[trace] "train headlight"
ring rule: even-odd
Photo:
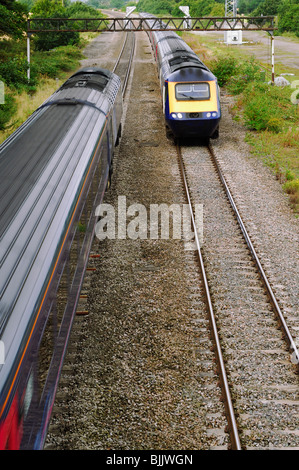
[[[176,117],[177,119],[177,116],[174,112],[173,114],[172,112],[171,117],[175,119]]]
[[[211,118],[211,113],[208,112],[206,116],[209,118],[210,116]]]
[[[178,113],[177,116],[179,119],[182,119],[183,116],[182,113]]]
[[[213,117],[216,117],[217,115],[216,111],[215,113],[214,111],[212,114]]]

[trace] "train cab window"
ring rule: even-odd
[[[179,83],[181,84],[176,84],[175,89],[176,100],[206,100],[210,98],[210,88],[208,83]]]

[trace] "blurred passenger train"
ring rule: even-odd
[[[119,77],[107,70],[99,68],[86,68],[80,70],[72,76],[11,135],[0,147],[0,369],[0,449],[39,449],[43,448],[62,366],[88,260],[96,222],[95,209],[102,201],[111,176],[114,148],[120,137],[122,106],[121,82]]]
[[[158,68],[166,127],[168,135],[172,134],[176,138],[197,138],[202,139],[217,138],[219,134],[219,125],[221,117],[220,94],[217,79],[212,73],[200,60],[194,52],[174,31],[163,31],[147,30]],[[141,16],[150,28],[157,24],[157,18],[142,12]]]

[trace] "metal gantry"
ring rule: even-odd
[[[275,17],[273,16],[247,17],[243,16],[215,17],[191,17],[187,14],[187,19],[180,17],[170,17],[154,18],[151,16],[151,25],[147,21],[148,18],[132,17],[128,20],[128,16],[132,12],[128,12],[125,18],[29,18],[27,21],[27,60],[29,65],[27,75],[29,81],[30,79],[30,40],[31,36],[38,33],[65,32],[113,32],[130,31],[134,32],[151,31],[211,31],[209,32],[222,31],[230,32],[235,31],[266,31],[271,35],[272,45],[272,81],[274,81],[274,32],[277,28],[274,23]],[[237,0],[227,0],[227,2],[234,2]]]
[[[237,0],[226,0],[225,3],[225,16],[228,17],[236,17],[237,15]]]
[[[226,44],[242,44],[242,29],[237,29],[239,30],[225,31],[224,36]],[[225,0],[225,17],[230,18],[235,18],[237,15],[237,0]]]
[[[27,20],[27,34],[32,34],[42,32],[110,32],[132,31],[134,32],[149,31],[162,31],[166,30],[179,31],[230,31],[235,29],[239,29],[255,31],[272,31],[277,29],[274,24],[274,16],[247,17],[243,16],[236,16],[232,17],[189,17],[190,21],[186,22],[184,18],[180,17],[174,18],[167,17],[155,18],[151,17],[152,25],[147,24],[147,18],[131,17],[129,24],[126,18],[32,18]]]

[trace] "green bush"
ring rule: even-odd
[[[258,131],[267,129],[276,133],[280,132],[285,124],[291,123],[295,122],[297,109],[290,101],[290,90],[287,88],[281,88],[263,83],[253,82],[252,84],[248,85],[244,92],[244,120],[246,125],[250,128]]]
[[[14,98],[10,95],[6,95],[5,98],[5,102],[4,104],[0,104],[0,130],[6,129],[5,128],[7,124],[10,120],[13,115],[16,111],[17,107]]]
[[[294,179],[294,180],[286,182],[283,187],[285,191],[289,194],[292,194],[299,193],[299,179]]]
[[[50,0],[36,0],[32,9],[33,15],[32,19],[42,17],[48,18],[47,25],[49,27],[55,29],[56,23],[53,19],[56,18],[64,19],[87,18],[96,18],[104,16],[92,7],[81,2],[69,3],[66,7],[58,1],[54,2]],[[39,32],[34,35],[34,40],[36,49],[42,51],[47,51],[61,46],[74,45],[78,45],[80,41],[80,37],[79,32],[74,31],[72,32]],[[65,29],[69,29],[69,24],[66,20],[65,25]],[[80,25],[76,28],[74,23],[73,25],[73,29],[80,29]],[[63,21],[60,26],[62,29]]]
[[[220,56],[209,63],[209,67],[214,75],[217,77],[218,83],[220,87],[224,86],[229,80],[236,72],[237,68],[237,62],[233,57],[229,56]]]
[[[299,38],[299,5],[298,0],[283,0],[280,5],[278,9],[278,28],[280,34],[286,31],[294,32]]]
[[[11,86],[17,88],[21,88],[28,85],[27,76],[27,70],[28,64],[26,59],[21,57],[14,57],[16,58],[8,59],[4,62],[0,62],[0,79],[4,81],[7,86]]]
[[[227,82],[227,87],[229,92],[233,94],[239,94],[243,92],[246,87],[250,82],[257,81],[264,81],[265,74],[261,70],[259,65],[254,57],[253,57],[248,60],[239,63],[237,68],[236,68],[234,76],[230,77]]]
[[[259,131],[267,129],[270,121],[273,117],[270,109],[269,108],[268,104],[264,98],[259,95],[258,96],[254,96],[245,104],[244,115],[244,120],[246,125],[251,129]],[[278,124],[276,121],[276,129],[278,129]]]

